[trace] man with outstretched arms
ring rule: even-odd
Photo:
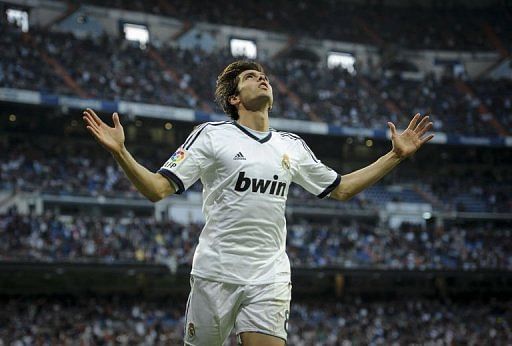
[[[286,232],[285,205],[290,183],[297,183],[319,198],[329,197],[340,200],[347,200],[376,182],[434,136],[425,134],[433,126],[427,117],[416,114],[405,131],[399,134],[393,123],[388,123],[392,137],[392,150],[367,167],[342,176],[323,164],[300,137],[291,133],[270,129],[268,113],[273,103],[272,87],[261,65],[247,61],[236,61],[225,68],[218,77],[215,99],[232,120],[228,121],[204,123],[195,128],[186,140],[155,174],[136,162],[124,146],[124,132],[117,113],[113,114],[114,127],[109,127],[90,109],[84,110],[84,119],[90,132],[113,156],[139,191],[150,200],[154,202],[174,193],[180,194],[200,178],[203,185],[203,211],[206,221],[195,252],[191,275],[191,290],[187,304],[185,320],[185,345],[222,345],[234,327],[242,346],[264,345],[277,346],[286,344],[291,294],[290,265],[285,250]]]

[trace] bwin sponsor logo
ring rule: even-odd
[[[278,176],[276,175],[272,176],[274,180],[269,180],[253,178],[245,177],[245,172],[243,171],[239,173],[237,181],[236,180],[235,190],[240,192],[246,191],[251,187],[252,192],[267,193],[274,195],[284,196],[284,193],[286,189],[286,183],[278,181]]]

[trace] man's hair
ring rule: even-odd
[[[234,120],[238,120],[239,116],[237,108],[229,103],[229,97],[238,95],[238,90],[237,88],[239,80],[239,76],[243,71],[250,70],[255,70],[259,72],[264,72],[263,67],[258,63],[245,60],[238,60],[228,65],[217,78],[215,94],[215,100],[225,113],[230,116]]]

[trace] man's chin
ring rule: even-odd
[[[262,93],[256,97],[246,104],[246,108],[249,110],[254,111],[258,111],[264,109],[270,109],[272,104],[273,104],[273,98],[271,94],[270,95],[266,93]]]

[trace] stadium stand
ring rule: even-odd
[[[510,322],[511,301],[474,302],[468,305],[457,302],[446,302],[424,298],[382,302],[365,302],[358,296],[349,302],[329,301],[321,303],[307,300],[293,305],[289,326],[290,335],[289,344],[298,346],[315,345],[328,345],[385,344],[392,345],[422,343],[429,344],[444,344],[463,343],[474,344],[491,343],[500,344],[512,338]],[[77,342],[85,344],[132,344],[175,345],[183,343],[182,329],[184,329],[182,316],[183,304],[172,301],[143,301],[116,296],[108,298],[43,297],[26,299],[14,298],[2,301],[3,308],[0,314],[0,339],[10,345],[49,343],[69,344]],[[234,337],[226,345],[236,345]]]
[[[417,159],[413,165],[406,165],[398,172],[386,178],[381,184],[371,187],[353,200],[342,204],[329,200],[321,201],[295,185],[291,186],[289,200],[290,204],[319,205],[335,208],[358,208],[371,210],[383,206],[388,202],[432,203],[430,196],[436,200],[434,208],[438,210],[469,212],[510,212],[512,208],[512,177],[509,169],[512,159],[509,150],[460,150],[448,149],[435,150],[439,155],[428,162]],[[40,130],[29,135],[25,132],[5,136],[0,142],[1,154],[0,190],[37,192],[62,196],[68,195],[142,198],[112,159],[100,150],[95,143],[82,138],[83,129],[80,136],[68,137],[66,147],[61,146],[65,128],[77,129],[77,123],[68,120],[58,111],[54,119],[41,117],[39,125],[31,124]],[[139,156],[142,163],[153,170],[159,169],[179,144],[165,144],[166,150],[158,150],[162,146],[156,142],[141,145],[137,138],[131,146],[141,150]],[[332,161],[335,169],[347,171],[347,165],[358,168],[365,163],[353,163],[350,158]],[[199,181],[190,190],[197,192],[202,190]],[[329,160],[333,153],[323,152],[319,153]],[[187,136],[187,130],[178,130],[182,135]],[[128,121],[127,127],[133,126],[133,122]],[[425,172],[421,180],[416,178]],[[18,123],[28,120],[24,117]],[[321,150],[321,144],[314,147]],[[49,131],[59,131],[50,135]],[[44,127],[48,133],[42,133]]]
[[[453,225],[449,227],[429,230],[422,226],[404,223],[399,229],[394,230],[382,225],[367,224],[361,221],[346,223],[333,221],[318,223],[303,219],[288,223],[287,251],[293,267],[323,268],[329,267],[423,270],[428,269],[472,270],[479,269],[495,269],[512,270],[512,248],[508,240],[512,234],[510,224],[500,225],[489,223],[482,225]],[[108,263],[121,262],[176,263],[180,265],[190,265],[202,225],[193,223],[183,224],[172,221],[157,221],[152,218],[98,218],[91,216],[60,217],[50,212],[40,216],[20,214],[12,209],[8,214],[0,216],[2,231],[0,235],[1,260],[14,260],[98,262]]]
[[[480,114],[481,99],[459,87],[458,79],[446,76],[438,80],[429,74],[419,81],[410,81],[397,76],[380,75],[367,77],[362,74],[354,76],[342,69],[332,70],[307,61],[277,59],[263,62],[272,76],[276,77],[296,93],[303,103],[298,104],[274,84],[275,100],[272,116],[291,119],[310,120],[313,112],[319,120],[335,125],[362,128],[382,128],[388,120],[405,124],[410,113],[421,112],[431,112],[436,121],[435,130],[467,135],[490,135],[498,133],[490,122],[494,115],[501,125],[506,127],[510,120],[507,112],[510,108],[509,81],[497,83],[485,80],[472,81],[471,85],[483,99],[492,114]],[[176,82],[167,72],[162,73],[156,61],[136,44],[121,39],[104,36],[97,38],[79,39],[68,33],[37,32],[21,35],[16,29],[3,26],[3,36],[4,46],[23,37],[20,54],[29,56],[20,67],[14,57],[3,62],[0,77],[0,86],[50,92],[56,94],[77,95],[73,89],[65,87],[65,83],[58,83],[59,77],[50,67],[41,63],[40,51],[47,52],[48,56],[58,61],[88,97],[110,100],[122,100],[201,109],[203,101],[211,109],[219,110],[213,102],[215,81],[218,74],[232,59],[226,50],[210,53],[199,50],[184,50],[172,47],[154,48],[162,56],[167,57],[172,65],[181,71]],[[396,103],[400,112],[390,112],[386,105],[387,100]],[[186,91],[188,87],[195,91],[193,95]],[[85,59],[75,59],[79,55]],[[493,84],[493,89],[485,88]],[[39,76],[36,84],[33,79]]]
[[[396,45],[402,48],[416,49],[467,50],[494,50],[482,26],[487,23],[505,42],[509,42],[504,31],[507,26],[507,12],[496,9],[472,9],[463,5],[449,4],[432,8],[416,6],[394,7],[376,3],[366,6],[362,4],[347,2],[341,5],[336,0],[323,0],[315,2],[301,1],[296,5],[283,0],[273,4],[247,3],[234,5],[226,0],[218,3],[206,5],[199,1],[175,1],[170,6],[156,0],[138,4],[119,1],[95,1],[89,0],[84,3],[105,7],[121,8],[174,17],[193,22],[200,21],[246,27],[258,28],[263,30],[284,32],[292,35],[361,43],[384,44]]]

